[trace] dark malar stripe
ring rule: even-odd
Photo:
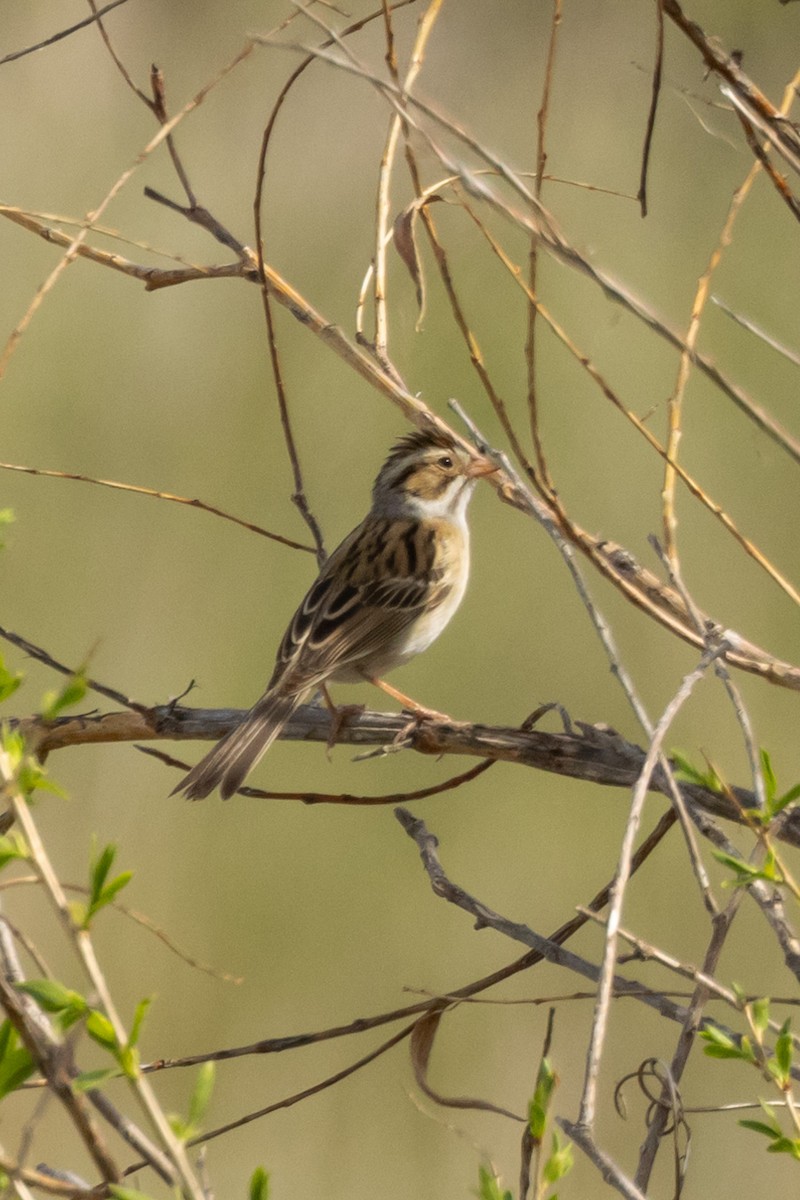
[[[407,560],[405,574],[412,577],[416,574],[418,562],[417,545],[417,539],[419,531],[419,525],[410,525],[401,541],[404,548]]]

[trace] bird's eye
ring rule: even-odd
[[[438,465],[444,469],[448,470],[453,468],[453,461],[451,457],[447,456],[441,456],[437,461]]]

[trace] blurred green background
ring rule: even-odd
[[[177,1056],[340,1024],[405,1002],[404,987],[448,991],[514,958],[518,951],[435,898],[391,810],[165,798],[178,776],[124,745],[70,750],[48,764],[71,798],[40,801],[36,818],[63,880],[83,882],[92,837],[120,845],[120,865],[136,872],[126,898],[195,957],[244,978],[239,986],[190,968],[144,930],[115,913],[99,923],[96,942],[125,1017],[144,994],[156,996],[142,1044],[144,1059]],[[293,505],[257,288],[233,279],[156,291],[88,262],[74,263],[47,297],[9,363],[2,391],[2,460],[120,480],[195,497],[300,540],[308,539]],[[247,707],[261,691],[286,622],[313,573],[313,560],[195,510],[85,485],[0,472],[0,505],[16,511],[2,558],[1,622],[71,664],[91,656],[91,674],[144,703],[161,703],[197,679],[191,703]],[[544,700],[643,740],[562,566],[544,534],[481,487],[473,503],[474,570],[467,600],[440,643],[394,678],[399,688],[462,719],[515,725]],[[495,1116],[438,1110],[418,1094],[404,1047],[331,1090],[210,1144],[208,1167],[218,1196],[241,1195],[257,1162],[271,1171],[275,1196],[324,1195],[326,1200],[470,1196],[484,1155],[516,1186],[519,1129]],[[751,155],[696,54],[669,24],[646,221],[631,198],[549,182],[543,198],[576,248],[680,328]],[[364,82],[317,63],[292,93],[273,137],[264,211],[268,258],[327,319],[352,332],[358,287],[372,255],[376,177],[387,126],[386,107]],[[497,910],[547,933],[613,875],[628,796],[500,765],[467,788],[414,806],[436,833],[451,877]],[[3,202],[81,220],[156,132],[154,120],[123,83],[96,31],[91,28],[0,70]],[[549,173],[632,196],[637,187],[655,37],[653,4],[570,0],[564,7],[548,131]],[[532,170],[551,4],[445,2],[417,90],[517,170]],[[660,532],[660,463],[541,326],[538,376],[551,472],[573,518],[654,566],[647,536]],[[399,414],[282,310],[278,336],[309,499],[331,548],[364,513],[373,476],[402,422]],[[697,375],[687,391],[682,462],[788,577],[799,575],[793,463]],[[250,56],[178,127],[177,142],[199,200],[244,242],[253,244],[252,203],[261,130],[297,52],[263,47]],[[143,89],[152,61],[163,70],[172,113],[198,92],[256,31],[267,32],[291,11],[282,1],[172,4],[133,0],[107,17],[115,49]],[[678,356],[572,272],[542,258],[540,295],[627,403],[661,435]],[[679,494],[679,534],[685,578],[697,602],[717,620],[792,662],[800,657],[793,607],[694,501]],[[443,1093],[477,1095],[524,1112],[540,1053],[547,1007],[470,1006],[445,1021],[433,1056],[432,1081]],[[793,217],[759,178],[712,287],[728,303],[797,348],[798,237]],[[498,446],[504,440],[469,363],[428,260],[429,303],[421,332],[406,270],[393,258],[389,278],[390,350],[409,387],[442,413],[455,394]],[[525,313],[520,295],[456,207],[435,209],[463,301],[497,387],[525,431]],[[269,788],[381,793],[423,787],[467,765],[403,755],[354,764],[351,749],[276,744],[253,780]],[[797,66],[800,5],[696,0],[689,12],[731,51],[776,104]],[[623,923],[690,962],[702,956],[709,929],[676,832],[630,889]],[[308,1086],[379,1044],[381,1031],[279,1056],[241,1059],[221,1067],[210,1122],[218,1125]],[[696,1116],[687,1198],[785,1186],[796,1169],[738,1130],[731,1115]],[[205,264],[228,261],[228,251],[141,192],[147,184],[183,201],[163,145],[116,198],[101,222],[131,238]],[[617,1008],[601,1085],[603,1144],[630,1170],[643,1134],[642,1103],[630,1096],[627,1123],[612,1112],[613,1083],[649,1055],[670,1057],[677,1031],[646,1012]],[[651,714],[659,713],[698,656],[634,611],[594,577],[590,583]],[[796,427],[797,379],[790,364],[709,306],[699,346],[786,425]],[[668,742],[747,786],[746,760],[730,704],[708,679],[679,718]],[[0,224],[0,329],[7,338],[58,258],[58,250],[7,222]],[[793,990],[760,914],[744,903],[719,977],[780,995]],[[795,696],[740,678],[755,728],[786,788],[800,773]],[[592,1002],[560,1005],[551,1056],[561,1078],[557,1111],[575,1117]],[[4,53],[32,44],[86,15],[81,3],[3,6]],[[696,1056],[681,1089],[687,1106],[758,1096],[758,1077]],[[66,983],[81,984],[74,964],[53,935],[43,898],[17,888],[7,905]],[[34,1152],[55,1166],[92,1174],[58,1112]],[[584,984],[546,966],[494,994],[509,998],[571,994]],[[54,676],[7,646],[5,659],[28,676],[14,712],[35,711]],[[604,1186],[578,1153],[563,1196],[600,1195]],[[382,70],[381,21],[350,41],[361,62]],[[168,1109],[184,1109],[192,1080],[176,1071],[155,1081]],[[6,1102],[2,1141],[9,1151],[27,1111],[16,1097]],[[395,16],[402,69],[421,8]],[[89,241],[159,266],[151,253],[93,235]],[[492,223],[521,263],[527,247],[513,228]],[[399,163],[392,202],[398,211],[413,193]],[[597,960],[603,939],[589,929],[574,948]],[[319,33],[301,18],[283,40],[316,42]],[[442,174],[428,148],[419,148],[428,183]],[[656,797],[647,803],[647,828],[664,808]]]

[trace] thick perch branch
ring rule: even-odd
[[[433,720],[409,721],[408,715],[367,711],[347,717],[337,734],[337,742],[357,746],[391,747],[399,740],[403,747],[427,755],[453,754],[509,762],[594,783],[617,787],[631,787],[636,783],[645,760],[645,751],[610,729],[578,722],[565,732],[464,723],[454,724]],[[149,709],[60,718],[47,724],[35,716],[13,722],[27,738],[31,750],[43,757],[53,750],[81,744],[115,742],[217,740],[241,722],[245,711],[237,709],[191,709],[169,703]],[[687,801],[706,812],[739,823],[744,823],[743,809],[757,805],[753,791],[732,786],[727,795],[695,784],[683,783],[682,792]],[[331,732],[331,718],[326,709],[315,705],[302,705],[279,735],[284,739],[327,743]],[[782,840],[800,847],[800,813],[789,812],[778,834]],[[669,795],[668,781],[659,768],[653,773],[650,790]]]

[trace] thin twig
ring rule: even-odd
[[[684,349],[683,339],[627,288],[596,267],[569,243],[559,229],[554,218],[523,184],[522,176],[458,125],[415,96],[407,97],[409,109],[414,108],[459,139],[493,168],[509,184],[526,206],[523,210],[515,209],[495,190],[436,143],[410,111],[406,113],[406,120],[424,137],[447,171],[460,176],[465,189],[526,231],[539,237],[554,258],[583,275],[600,288],[608,299],[619,304],[677,350]],[[709,359],[695,351],[691,361],[767,435],[796,461],[800,463],[800,442],[739,387],[731,382]],[[312,53],[333,66],[362,78],[379,91],[393,107],[400,108],[400,97],[392,85],[361,66],[332,55],[326,49],[271,42],[284,49]],[[329,27],[304,7],[304,12],[329,32]]]
[[[256,524],[247,521],[196,498],[190,498],[137,485],[93,477],[81,474],[0,462],[0,469],[36,476],[82,482],[180,504],[209,513],[293,549],[314,553],[314,547],[296,541],[268,530]]]
[[[668,401],[668,434],[665,447],[665,469],[662,493],[662,516],[667,559],[675,572],[679,571],[677,546],[675,539],[677,523],[675,512],[675,497],[676,467],[681,430],[683,402],[699,334],[701,320],[710,294],[711,280],[732,240],[734,226],[740,211],[760,171],[760,164],[757,160],[752,165],[745,180],[736,190],[731,201],[722,231],[703,274],[699,279],[692,305],[690,321],[681,355],[676,385]],[[799,71],[785,90],[780,112],[784,115],[789,111],[800,77]]]
[[[640,180],[637,196],[643,219],[647,216],[648,209],[647,198],[647,181],[651,148],[662,81],[664,46],[664,16],[662,0],[656,0],[656,49],[652,75],[650,108],[648,114],[643,147]]]
[[[106,14],[126,2],[126,0],[111,0],[103,8],[94,11],[92,15],[64,29],[36,44],[17,51],[11,52],[0,59],[0,66],[38,51],[63,39],[96,22]]]
[[[721,644],[705,653],[697,667],[686,676],[654,728],[641,776],[634,790],[629,814],[621,846],[607,928],[598,994],[588,1054],[578,1122],[581,1127],[591,1133],[595,1120],[598,1077],[608,1023],[616,960],[617,937],[630,870],[631,854],[649,784],[648,779],[656,767],[665,737],[678,712],[715,659],[725,650]]]
[[[754,321],[740,313],[736,312],[731,308],[717,295],[711,295],[710,300],[724,313],[743,328],[752,333],[772,349],[787,359],[795,366],[800,366],[800,354],[786,345],[770,334]]]
[[[37,290],[25,313],[10,334],[0,357],[0,379],[4,374],[11,357],[46,296],[56,284],[67,267],[75,260],[93,225],[129,181],[141,165],[166,138],[186,115],[200,105],[212,89],[253,52],[256,42],[250,41],[168,122],[160,127],[159,131],[136,157],[131,165],[120,175],[97,207],[86,216],[81,229],[75,236],[60,261]]]
[[[119,1046],[125,1046],[128,1041],[126,1030],[117,1012],[102,971],[99,966],[88,930],[76,926],[66,897],[42,842],[28,805],[17,786],[7,779],[9,798],[17,823],[24,835],[30,852],[30,859],[55,909],[62,927],[100,1000],[104,1012],[112,1026]],[[138,1072],[128,1081],[151,1122],[178,1175],[187,1196],[194,1200],[204,1200],[202,1192],[189,1164],[184,1144],[175,1135],[159,1105],[149,1081]]]
[[[71,677],[82,674],[88,688],[141,716],[149,712],[148,707],[128,697],[122,692],[83,674],[80,668],[70,667],[57,660],[45,650],[19,635],[5,628],[0,625],[0,637],[22,650],[27,655],[41,662],[64,676]]]
[[[290,417],[286,392],[277,344],[277,338],[270,296],[275,293],[274,277],[267,267],[264,240],[263,203],[266,174],[267,155],[273,130],[280,112],[292,87],[300,76],[315,60],[315,55],[309,54],[293,72],[281,90],[269,117],[262,136],[257,169],[257,177],[253,203],[256,253],[272,371],[282,428],[294,482],[293,500],[310,531],[315,544],[318,564],[322,565],[326,557],[321,529],[309,505],[305,492],[298,454]],[[348,27],[341,36],[346,37],[359,31],[368,23],[380,16],[383,10],[379,10]],[[393,389],[398,386],[398,381],[382,368],[383,375],[391,381]],[[334,328],[321,323],[326,331]],[[285,303],[279,293],[277,298]]]
[[[527,313],[528,326],[525,347],[527,378],[527,399],[531,434],[536,462],[536,470],[544,490],[553,493],[554,487],[549,471],[540,426],[540,407],[536,384],[536,322],[538,311],[536,304],[529,303]],[[534,195],[540,202],[544,183],[547,156],[545,135],[549,110],[558,34],[562,16],[562,0],[554,0],[540,106],[537,113],[536,169],[534,185]],[[531,296],[537,293],[538,255],[539,239],[531,235],[528,254],[528,285]]]
[[[380,164],[376,206],[375,262],[374,277],[375,329],[374,349],[379,361],[390,370],[388,350],[388,328],[386,306],[386,251],[389,239],[390,193],[391,175],[401,133],[406,129],[402,112],[395,111],[390,118],[389,129]],[[443,0],[429,0],[428,6],[419,22],[407,72],[401,86],[395,71],[394,82],[404,96],[409,95],[422,68],[426,46],[440,12]]]
[[[696,1043],[696,1035],[702,1020],[702,1015],[711,990],[704,979],[699,979],[672,1059],[669,1065],[668,1079],[662,1087],[661,1103],[657,1105],[651,1121],[641,1150],[635,1178],[637,1185],[646,1193],[660,1143],[670,1119],[670,1109],[668,1102],[671,1090],[679,1086],[691,1051]],[[715,918],[710,939],[701,968],[701,976],[713,976],[717,966],[733,921],[738,911],[743,895],[741,891],[732,896],[725,910]],[[676,1179],[676,1195],[680,1193],[682,1178]]]

